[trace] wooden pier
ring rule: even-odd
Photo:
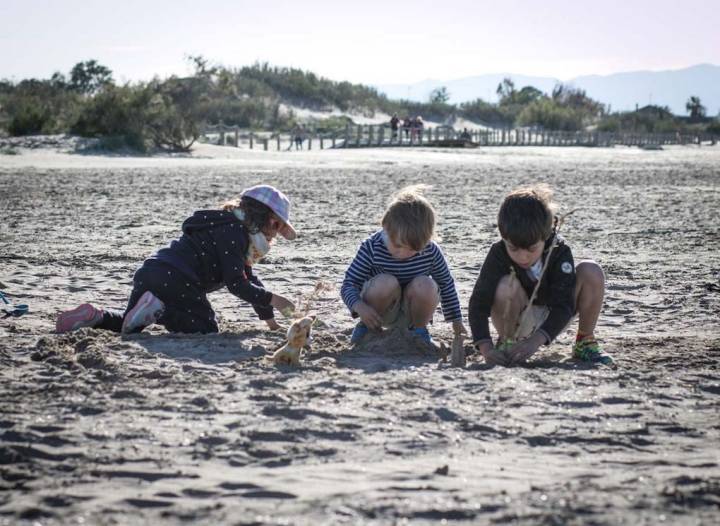
[[[649,133],[629,133],[539,130],[530,128],[502,128],[469,130],[461,132],[447,126],[392,130],[386,125],[353,125],[335,133],[321,134],[305,132],[302,149],[407,147],[462,147],[527,146],[566,147],[571,146],[594,147],[635,146],[647,149],[662,149],[663,145],[716,144],[720,137],[711,134]],[[230,126],[216,125],[206,127],[202,135],[210,142],[267,151],[295,151],[296,147],[292,133],[253,132]]]

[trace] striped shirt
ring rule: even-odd
[[[384,232],[381,230],[370,236],[361,244],[355,257],[346,272],[341,288],[341,297],[348,308],[352,311],[352,307],[361,300],[360,292],[364,283],[374,276],[385,273],[396,277],[403,288],[417,276],[429,276],[438,284],[443,315],[446,321],[462,320],[459,298],[453,278],[449,270],[447,262],[439,246],[433,240],[418,253],[410,258],[401,260],[394,258],[389,252],[385,242]]]

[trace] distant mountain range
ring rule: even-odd
[[[576,77],[562,83],[586,90],[589,97],[611,106],[612,111],[630,110],[650,104],[669,107],[674,114],[681,115],[687,114],[685,104],[690,96],[699,96],[709,116],[720,115],[720,65],[700,64],[683,69],[664,71],[640,71],[620,73],[604,76],[594,75]],[[407,99],[417,101],[427,101],[432,90],[442,86],[446,87],[450,95],[450,102],[459,103],[481,98],[489,102],[497,102],[496,87],[506,76],[512,79],[517,89],[530,85],[550,94],[555,84],[562,82],[557,78],[498,73],[445,81],[439,80],[427,80],[411,84],[396,84],[380,85],[375,87],[392,99]]]

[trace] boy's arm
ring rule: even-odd
[[[446,321],[450,322],[455,322],[459,321],[462,325],[462,316],[459,298],[455,285],[455,283],[444,255],[438,246],[434,243],[435,252],[433,256],[433,264],[430,275],[438,285],[440,293],[441,305],[443,314]],[[456,324],[454,323],[454,329]]]
[[[550,268],[548,268],[547,285],[548,289],[547,305],[549,309],[548,317],[538,330],[547,337],[547,343],[552,342],[568,324],[575,312],[575,296],[576,278],[574,261],[570,248],[563,243],[555,249],[557,255],[553,257]]]
[[[546,343],[546,337],[543,331],[536,331],[526,339],[520,341],[514,344],[511,348],[506,351],[506,358],[510,365],[514,365],[523,363],[530,357],[537,352],[540,346]]]
[[[493,245],[488,253],[482,266],[480,274],[473,289],[469,303],[468,316],[474,345],[489,343],[492,347],[492,341],[489,328],[489,322],[496,289],[501,277],[509,272],[509,264],[503,256],[500,245],[501,241]]]
[[[352,312],[356,304],[362,300],[360,292],[364,283],[370,278],[372,266],[372,262],[371,239],[367,239],[360,246],[356,255],[346,271],[344,279],[340,291],[341,297],[348,309]]]

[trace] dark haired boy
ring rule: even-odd
[[[602,268],[593,261],[582,261],[575,267],[571,249],[555,231],[552,192],[544,186],[514,190],[503,201],[498,216],[498,228],[502,239],[492,245],[476,282],[469,304],[469,319],[474,345],[489,364],[509,366],[524,362],[542,346],[552,342],[577,313],[580,317],[573,357],[586,361],[611,363],[611,358],[602,353],[593,333],[603,304],[605,280]],[[489,317],[498,333],[498,346],[494,347],[490,336]],[[532,305],[527,306],[539,281],[540,285]]]

